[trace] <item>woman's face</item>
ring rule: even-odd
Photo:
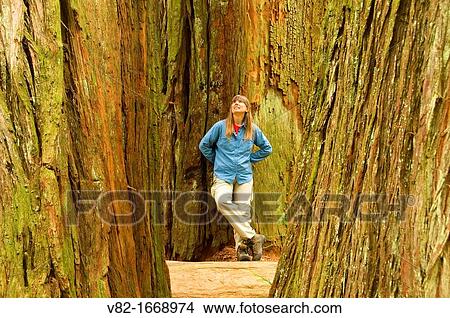
[[[246,104],[242,102],[237,101],[233,103],[232,104],[232,113],[244,113],[248,111],[247,108]]]

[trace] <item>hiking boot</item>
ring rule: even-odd
[[[237,249],[237,260],[240,261],[251,261],[251,257],[249,254],[249,246],[243,242],[240,242]]]
[[[248,244],[250,247],[253,253],[253,261],[258,261],[261,259],[263,250],[263,246],[266,240],[265,236],[261,234],[254,234],[256,235],[252,238],[248,240]]]

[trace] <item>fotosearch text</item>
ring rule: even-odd
[[[382,222],[393,216],[398,221],[404,220],[407,209],[415,206],[417,200],[412,195],[391,195],[384,193],[359,193],[353,196],[342,194],[326,193],[311,200],[303,193],[298,193],[292,196],[287,204],[283,202],[283,192],[254,192],[252,203],[247,208],[251,211],[248,215],[232,219],[224,217],[221,213],[217,211],[215,199],[208,191],[148,191],[126,190],[105,191],[93,190],[67,191],[68,206],[72,206],[65,217],[68,225],[77,225],[82,214],[95,213],[104,222],[110,225],[120,226],[133,225],[142,221],[149,214],[154,224],[166,224],[166,219],[164,211],[170,211],[171,217],[185,224],[203,225],[215,222],[223,223],[230,222],[241,222],[250,221],[252,213],[258,212],[258,223],[262,224],[286,222],[311,223],[326,221],[330,218],[339,218],[340,222],[346,223],[358,221],[367,222]],[[244,203],[236,202],[236,208],[241,207]]]

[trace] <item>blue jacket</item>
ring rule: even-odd
[[[230,140],[225,136],[226,126],[225,120],[221,120],[213,125],[200,142],[199,146],[200,150],[207,159],[214,164],[214,172],[215,176],[231,184],[236,178],[237,184],[243,184],[252,180],[252,164],[262,160],[272,153],[272,147],[267,139],[262,132],[260,128],[253,124],[253,140],[244,140],[245,130],[245,125],[240,128],[237,136],[234,130]],[[252,153],[252,149],[254,144],[261,149]]]

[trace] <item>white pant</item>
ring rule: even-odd
[[[214,176],[214,181],[211,189],[211,193],[215,200],[218,209],[230,223],[234,230],[234,236],[236,249],[240,242],[244,239],[252,238],[256,233],[250,224],[251,218],[251,202],[253,198],[253,178],[250,182],[239,185],[236,180],[231,184]]]

